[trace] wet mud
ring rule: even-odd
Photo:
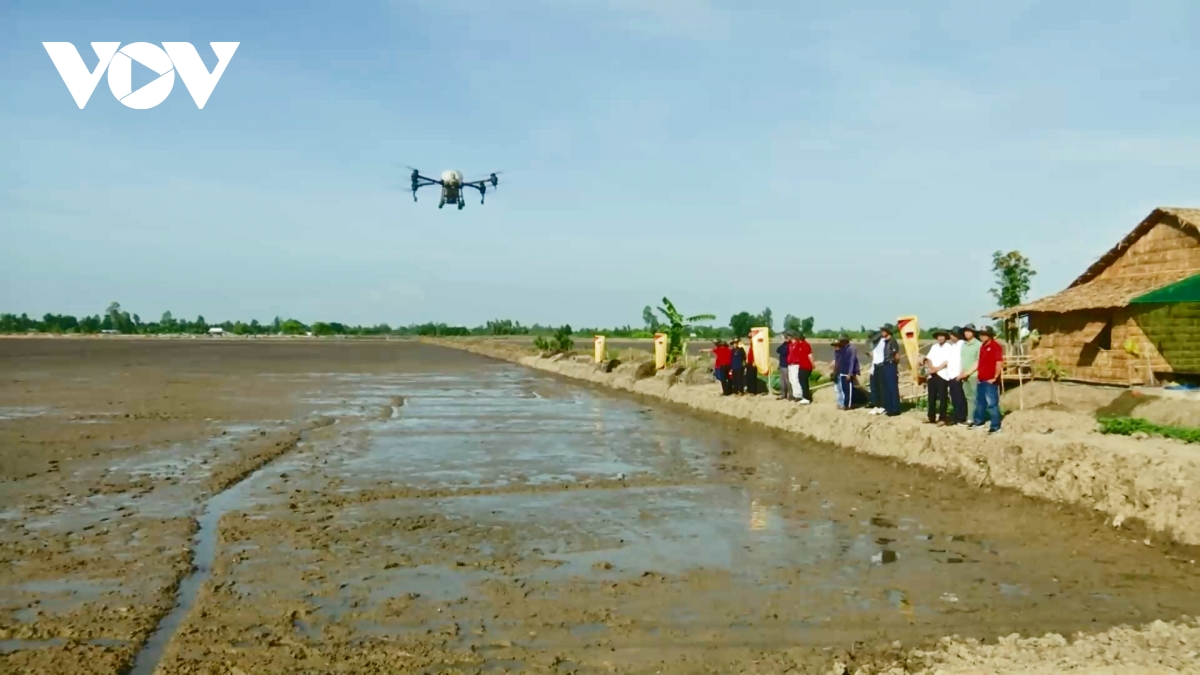
[[[0,433],[40,448],[63,448],[53,472],[30,452],[15,459],[1,486],[5,512],[0,524],[0,671],[57,673],[154,673],[357,672],[566,673],[827,672],[836,667],[882,669],[916,662],[956,666],[944,636],[988,641],[1007,634],[1102,634],[1117,626],[1177,619],[1200,605],[1200,584],[1187,549],[1133,538],[1086,511],[971,484],[927,470],[653,405],[482,357],[415,343],[304,343],[237,346],[145,344],[91,357],[89,384],[67,384],[78,360],[45,347],[47,361],[10,356],[14,368],[0,391],[0,406],[42,405],[43,414],[0,419]],[[70,417],[108,412],[118,426],[98,435],[84,425],[68,443]]]

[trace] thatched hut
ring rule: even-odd
[[[1041,336],[1031,355],[1042,362],[1052,358],[1065,370],[1067,379],[1109,384],[1137,384],[1153,379],[1157,381],[1200,378],[1200,209],[1157,208],[1128,235],[1090,267],[1066,289],[1054,295],[990,315],[995,318],[1029,316],[1029,326]]]

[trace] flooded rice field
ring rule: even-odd
[[[709,420],[473,355],[414,343],[350,342],[223,343],[217,341],[2,340],[0,353],[0,672],[76,673],[357,672],[568,673],[824,672],[835,657],[867,662],[953,634],[988,639],[1012,633],[1062,633],[1179,617],[1200,607],[1200,583],[1190,563],[1105,526],[1101,518],[828,447]]]

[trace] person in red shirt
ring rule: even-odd
[[[980,331],[981,343],[977,372],[978,376],[977,399],[974,417],[975,428],[982,428],[985,418],[985,414],[990,416],[989,434],[1000,432],[1001,422],[1001,414],[999,406],[999,387],[1002,370],[1003,356],[1003,348],[995,339],[995,330],[990,326],[986,326]]]
[[[804,335],[799,333],[793,333],[789,342],[788,355],[788,375],[793,394],[801,392],[798,402],[802,404],[808,404],[812,401],[809,380],[813,367],[811,346],[807,341]]]
[[[714,377],[722,384],[722,395],[731,395],[733,390],[732,375],[731,369],[732,363],[732,349],[723,341],[719,340],[714,343],[713,353],[714,359]]]

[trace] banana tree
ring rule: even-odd
[[[667,321],[665,332],[668,337],[667,364],[674,364],[684,352],[684,341],[685,335],[689,334],[694,327],[693,322],[716,320],[716,315],[704,314],[684,317],[675,307],[667,297],[662,298],[663,306],[657,308]]]

